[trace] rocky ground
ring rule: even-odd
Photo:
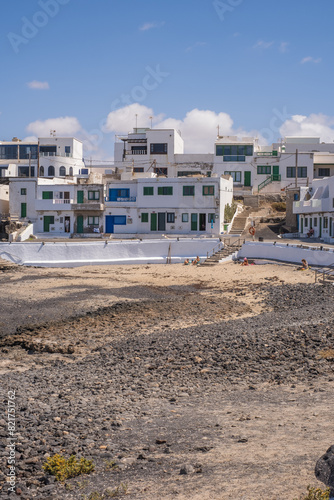
[[[16,454],[17,491],[10,499],[99,499],[117,497],[139,500],[199,499],[292,500],[301,496],[308,484],[321,486],[314,477],[315,462],[333,442],[332,428],[334,371],[333,286],[314,284],[313,272],[295,272],[293,268],[278,265],[241,267],[232,263],[211,268],[186,268],[182,266],[129,266],[59,270],[7,268],[1,275],[1,300],[8,304],[1,318],[3,335],[0,341],[1,399],[6,409],[10,389],[16,393]],[[91,474],[71,479],[62,484],[43,472],[42,464],[55,453],[88,458],[94,461],[95,471]],[[8,433],[6,418],[0,418],[2,499],[8,496],[5,480],[8,450],[5,446]]]

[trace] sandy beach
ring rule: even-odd
[[[179,265],[93,266],[69,269],[26,268],[2,264],[0,293],[2,306],[0,375],[4,402],[8,388],[14,387],[18,395],[18,428],[17,482],[20,498],[63,498],[84,499],[95,493],[104,497],[124,484],[124,498],[149,500],[166,499],[203,499],[292,500],[305,493],[307,484],[322,487],[314,475],[315,462],[333,442],[332,431],[334,360],[329,354],[333,348],[333,294],[331,285],[314,284],[313,271],[298,272],[294,266],[273,264],[243,266],[229,262],[211,267],[200,267]],[[58,452],[68,456],[72,453],[93,459],[96,466],[93,474],[68,480],[64,486],[46,476],[41,467],[48,456]],[[1,495],[6,498],[5,474],[0,475]],[[111,471],[105,464],[112,459],[118,465]]]

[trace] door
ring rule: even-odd
[[[125,215],[123,216],[106,216],[106,225],[105,232],[109,234],[113,234],[114,232],[114,226],[117,225],[126,225],[126,217]]]
[[[322,236],[322,217],[319,217],[319,238],[323,237]]]
[[[84,202],[84,192],[82,191],[77,191],[77,203],[79,204]]]
[[[157,214],[155,213],[151,213],[151,231],[156,231],[157,229]]]
[[[300,218],[301,224],[301,231],[299,232],[303,233],[304,223],[304,218],[302,217]]]
[[[199,230],[201,231],[205,231],[206,229],[206,214],[199,214]]]
[[[69,216],[65,216],[64,227],[65,225],[65,232],[68,233],[70,232],[70,218]]]
[[[27,204],[25,203],[21,203],[21,216],[19,217],[24,218],[26,217],[27,209]]]
[[[251,172],[249,171],[245,171],[244,174],[244,186],[249,187],[251,186]]]
[[[279,165],[274,165],[273,168],[273,181],[277,181],[281,180],[279,178]]]
[[[54,224],[54,216],[44,216],[44,232],[50,232],[50,225],[53,224]]]
[[[333,235],[332,228],[333,230],[333,220],[331,216],[329,219],[329,234],[331,238]]]
[[[166,214],[164,213],[158,213],[158,231],[165,231],[166,227]]]
[[[192,213],[191,216],[191,230],[193,231],[197,231],[197,223],[198,217],[197,213]]]
[[[77,216],[77,233],[83,233],[83,217],[84,216],[81,215]]]

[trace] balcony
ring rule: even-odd
[[[324,199],[312,199],[305,201],[297,201],[293,203],[293,213],[300,214],[305,214],[323,212],[328,212],[332,210],[330,205],[330,201],[329,197]]]
[[[274,151],[276,150],[268,152],[263,151],[265,152],[259,152],[259,150],[256,154],[257,156],[262,157],[267,157],[265,156],[273,157],[277,157],[278,155],[278,151]]]
[[[73,199],[36,199],[35,204],[36,210],[44,211],[49,210],[72,210]]]
[[[125,153],[127,155],[147,155],[147,149],[142,149],[138,150],[126,150]]]
[[[44,157],[71,157],[73,156],[72,153],[65,153],[47,152],[40,152],[39,154],[41,158]]]
[[[101,203],[94,202],[91,202],[87,203],[76,203],[72,204],[71,209],[77,211],[103,211],[104,209],[104,205]]]
[[[108,202],[136,202],[136,197],[134,196],[130,196],[132,197],[118,197],[115,199],[110,199],[109,197],[105,197],[105,201]]]

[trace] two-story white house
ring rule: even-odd
[[[137,179],[130,181],[113,181],[107,185],[107,196],[105,202],[105,225],[104,232],[108,234],[170,234],[217,235],[222,233],[224,229],[224,211],[226,204],[231,204],[233,195],[233,184],[231,176],[211,177],[193,177],[163,178],[162,177]]]

